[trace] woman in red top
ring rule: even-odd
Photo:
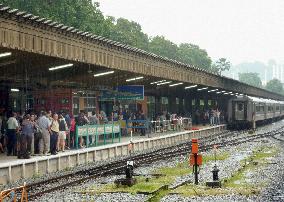
[[[70,126],[70,141],[71,139],[70,144],[70,148],[74,148],[75,144],[74,146],[75,136],[75,128],[76,124],[75,119],[73,115],[71,115],[70,119],[71,117]]]

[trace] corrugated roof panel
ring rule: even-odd
[[[28,18],[34,15],[31,14],[29,13],[25,15],[24,14],[23,18]]]
[[[2,7],[0,10],[1,11],[6,11],[10,9],[10,7],[4,6],[6,7]]]
[[[14,15],[19,16],[23,15],[27,12],[22,12],[24,11],[20,12],[22,11],[18,12]]]
[[[58,22],[53,22],[53,20],[50,24],[49,22],[49,26],[53,26],[52,27],[58,24]]]
[[[33,21],[39,18],[39,16],[33,16],[29,18],[31,19],[29,20],[33,20]]]
[[[51,20],[47,20],[42,23],[47,24],[48,24],[53,21]]]
[[[11,14],[12,14],[18,11],[18,9],[12,9],[7,12]]]
[[[36,22],[41,22],[47,19],[45,18],[39,18],[41,19],[37,19]]]

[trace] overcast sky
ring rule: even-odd
[[[100,4],[101,11],[106,15],[110,15],[116,17],[123,17],[138,22],[142,27],[144,32],[151,36],[159,35],[163,35],[170,40],[178,44],[184,42],[197,44],[202,48],[206,49],[209,55],[215,60],[221,57],[226,57],[234,64],[246,61],[257,61],[267,62],[268,59],[272,58],[278,61],[284,61],[284,0],[174,0],[97,0]]]

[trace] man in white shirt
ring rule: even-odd
[[[41,114],[38,120],[38,126],[41,128],[42,132],[42,136],[40,140],[39,141],[39,152],[42,156],[42,154],[47,155],[47,154],[50,149],[50,128],[51,122],[47,116],[46,112],[41,112]]]
[[[11,117],[8,119],[7,124],[8,127],[7,132],[8,143],[7,144],[7,156],[8,156],[12,155],[12,153],[15,147],[17,139],[16,136],[16,134],[19,130],[19,124],[16,118],[17,114],[14,112],[13,112]],[[16,155],[15,153],[14,155]]]

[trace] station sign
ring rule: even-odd
[[[78,126],[77,131],[78,131],[77,134],[79,136],[96,135],[109,134],[116,133],[120,133],[120,127],[119,125],[111,124],[106,124],[102,125],[94,125]]]
[[[122,85],[124,86],[119,86],[116,88],[112,90],[105,90],[101,91],[99,98],[99,101],[104,101],[123,100],[144,100],[144,86],[142,85]]]

